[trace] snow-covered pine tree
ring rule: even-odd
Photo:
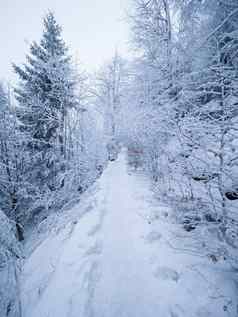
[[[15,89],[16,97],[19,103],[18,112],[18,116],[20,123],[20,129],[24,132],[27,137],[27,147],[31,154],[33,164],[31,180],[36,182],[40,187],[47,185],[45,189],[52,191],[56,190],[64,185],[65,158],[65,143],[66,127],[65,122],[67,110],[77,105],[77,99],[75,91],[76,87],[76,80],[68,50],[62,38],[61,33],[62,29],[57,23],[53,13],[49,12],[44,19],[44,29],[42,38],[39,44],[34,41],[30,47],[30,53],[27,57],[27,63],[20,67],[14,64],[14,69],[20,79],[19,86]]]

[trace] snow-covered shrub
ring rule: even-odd
[[[21,317],[20,295],[18,281],[19,261],[22,255],[21,249],[16,237],[16,228],[14,224],[10,222],[6,215],[0,210],[0,317]]]
[[[173,205],[178,221],[188,229],[194,230],[201,224],[208,228],[215,227],[216,237],[220,244],[225,242],[228,250],[232,244],[236,249],[237,229],[238,218],[236,213],[238,198],[238,157],[237,153],[238,139],[237,129],[238,123],[238,75],[237,71],[238,27],[238,8],[236,0],[224,1],[209,0],[199,1],[157,1],[135,0],[132,9],[131,19],[134,44],[139,56],[131,68],[124,127],[127,131],[127,144],[138,143],[143,150],[144,168],[155,182],[156,191],[161,199],[166,199],[169,204]]]

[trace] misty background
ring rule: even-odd
[[[25,62],[25,55],[28,51],[29,45],[33,40],[39,41],[42,31],[42,19],[46,13],[50,10],[54,12],[58,22],[63,28],[63,36],[70,50],[70,53],[81,63],[83,67],[90,71],[96,70],[99,65],[110,59],[116,48],[123,55],[128,56],[129,27],[126,21],[126,14],[129,4],[129,0],[70,0],[66,1],[52,0],[44,0],[38,1],[24,0],[20,1],[16,0],[1,1],[0,6],[1,17],[0,22],[0,35],[2,43],[6,43],[1,47],[0,74],[0,79],[4,79],[12,81],[15,79],[11,65],[12,62],[19,64]]]

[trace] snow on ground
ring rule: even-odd
[[[126,162],[126,154],[124,149],[116,162],[111,162],[103,175],[96,183],[93,188],[72,211],[72,218],[67,217],[67,222],[57,230],[52,231],[45,240],[38,245],[26,262],[22,274],[22,283],[23,317],[164,317],[213,317],[237,316],[237,293],[234,276],[229,267],[223,263],[214,263],[205,255],[197,254],[188,248],[189,234],[172,222],[169,216],[170,209],[156,201],[144,176],[128,173]]]

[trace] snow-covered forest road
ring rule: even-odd
[[[126,154],[123,150],[117,161],[110,163],[102,176],[77,206],[70,211],[68,220],[54,229],[34,251],[26,262],[22,274],[22,308],[24,317],[156,317],[235,316],[236,312],[235,286],[230,279],[229,269],[213,263],[204,255],[199,256],[189,250],[189,234],[172,221],[170,210],[155,199],[148,183],[143,175],[128,172],[126,161]],[[172,243],[176,240],[176,246]]]

